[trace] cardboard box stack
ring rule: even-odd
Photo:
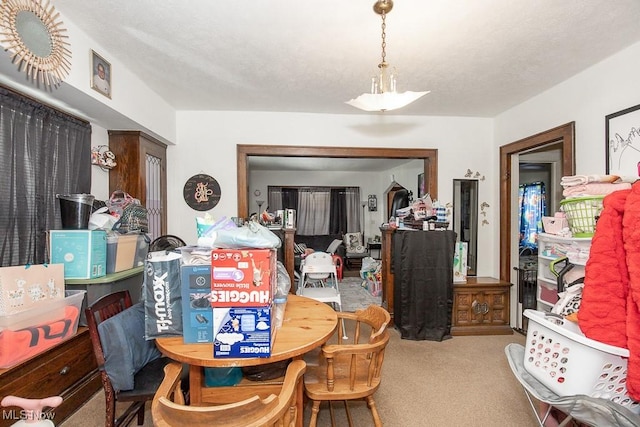
[[[214,358],[270,357],[272,344],[275,338],[276,328],[272,323],[273,313],[273,298],[275,294],[277,282],[277,255],[275,249],[213,249],[211,256],[211,305],[213,309]]]

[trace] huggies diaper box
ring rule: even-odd
[[[213,249],[211,259],[211,304],[214,308],[219,307],[254,307],[269,306],[275,292],[277,281],[277,255],[275,249]]]
[[[209,298],[211,290],[211,266],[207,265],[182,265],[181,270],[182,316],[183,320],[183,339],[185,343],[209,343],[213,342],[213,312]]]
[[[271,356],[271,346],[274,341],[276,328],[272,326],[272,305],[264,307],[213,307],[213,325],[214,337],[213,354],[214,358],[239,358],[256,357],[265,358]]]

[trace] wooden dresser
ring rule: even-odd
[[[469,335],[489,335],[512,334],[513,332],[510,326],[510,291],[511,283],[488,277],[467,277],[467,283],[453,283],[453,303],[451,336]]]
[[[56,415],[53,419],[54,424],[58,425],[92,397],[102,386],[93,351],[88,329],[80,326],[76,335],[68,340],[24,362],[7,369],[0,369],[0,397],[11,395],[28,398],[41,398],[58,395],[63,398],[63,402],[59,407],[50,410]],[[16,417],[20,417],[20,408],[12,407],[0,408],[0,426],[10,426],[17,422]]]

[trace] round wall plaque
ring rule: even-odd
[[[221,190],[217,181],[211,176],[204,174],[197,174],[188,179],[183,188],[183,197],[186,203],[194,210],[203,211],[209,210],[215,207],[219,202],[221,195]]]

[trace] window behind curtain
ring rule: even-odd
[[[363,231],[360,219],[360,187],[290,187],[268,186],[269,211],[274,212],[280,209],[292,208],[297,210],[296,224],[297,234],[307,235],[343,234],[347,232]]]
[[[0,266],[39,264],[46,262],[46,234],[48,230],[61,228],[59,204],[55,194],[91,193],[91,170],[90,157],[91,129],[89,124],[4,88],[0,87],[0,188]]]

